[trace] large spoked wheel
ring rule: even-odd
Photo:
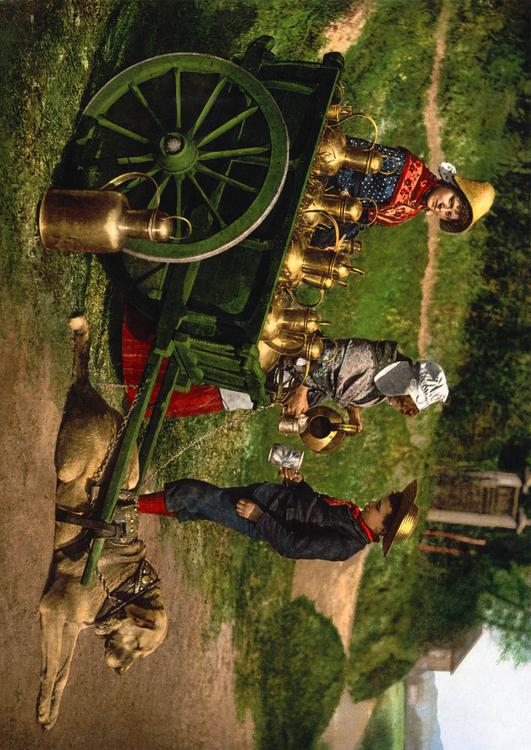
[[[192,233],[186,237],[186,224],[177,222],[176,237],[166,244],[133,238],[128,239],[126,252],[151,261],[190,262],[218,254],[240,242],[257,227],[273,207],[283,187],[288,165],[288,138],[285,124],[277,104],[264,86],[244,69],[223,59],[202,54],[172,53],[149,59],[132,66],[115,77],[98,92],[85,109],[77,138],[80,166],[91,187],[99,187],[112,178],[129,171],[142,172],[153,177],[159,185],[160,209],[168,214],[187,217],[192,225]],[[155,207],[154,190],[149,181],[136,179],[117,188],[126,194],[133,208]]]

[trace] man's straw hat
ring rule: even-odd
[[[387,555],[394,541],[401,541],[409,539],[416,527],[418,521],[419,509],[414,503],[417,493],[417,483],[415,479],[403,491],[396,493],[392,493],[390,496],[391,501],[396,500],[399,504],[394,516],[390,527],[383,537],[383,555]]]
[[[454,174],[451,184],[456,186],[468,204],[469,209],[467,218],[463,221],[450,221],[441,219],[439,223],[442,230],[449,233],[461,233],[471,228],[475,222],[476,222],[490,210],[495,197],[495,191],[492,185],[486,181],[470,180]]]

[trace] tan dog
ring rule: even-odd
[[[89,339],[88,324],[84,317],[80,316],[69,321],[74,334],[74,383],[69,392],[57,441],[55,458],[57,477],[56,506],[62,520],[56,523],[53,560],[47,586],[40,605],[42,659],[41,684],[37,708],[38,720],[45,729],[51,729],[57,720],[62,694],[67,681],[78,635],[82,629],[94,625],[97,633],[105,638],[105,662],[120,674],[128,670],[136,658],[147,656],[155,651],[165,638],[168,623],[155,571],[145,559],[145,545],[137,536],[137,519],[136,504],[130,502],[118,510],[114,519],[123,521],[121,536],[106,539],[96,574],[88,587],[81,586],[80,580],[88,555],[91,536],[87,529],[63,520],[82,520],[89,512],[89,491],[92,479],[103,464],[110,445],[122,421],[121,415],[109,406],[90,384],[88,377]],[[135,451],[126,481],[126,489],[135,488],[139,476],[138,457]]]

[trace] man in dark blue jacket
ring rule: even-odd
[[[383,551],[386,556],[394,540],[408,539],[416,526],[418,511],[415,501],[417,487],[414,481],[403,490],[370,502],[361,511],[354,502],[332,498],[313,489],[297,473],[283,470],[287,483],[258,483],[244,487],[222,488],[194,479],[184,479],[168,483],[163,492],[139,496],[139,512],[160,513],[173,516],[179,521],[210,520],[240,532],[257,541],[266,541],[280,554],[286,557],[331,560],[345,560],[360,551],[368,544],[383,539]]]

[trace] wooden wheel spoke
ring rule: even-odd
[[[258,111],[258,106],[254,106],[245,110],[238,115],[232,118],[202,138],[197,145],[200,148],[224,134],[251,116]]]
[[[216,159],[240,157],[263,154],[268,152],[271,148],[268,146],[254,146],[252,147],[246,147],[214,151],[200,153],[198,158],[199,162]]]
[[[205,192],[198,182],[194,175],[189,174],[191,175],[187,175],[188,179],[190,180],[203,200],[212,216],[217,220],[222,229],[227,225],[224,221],[216,208],[212,203],[210,199]]]
[[[219,181],[248,192],[254,193],[258,193],[258,188],[252,186],[230,177],[226,175],[210,169],[204,165],[198,164],[197,168],[199,172],[209,175]]]
[[[165,129],[147,101],[145,97],[136,83],[132,83],[128,86],[130,90],[137,100],[141,105],[149,114],[161,132],[165,132]]]
[[[141,135],[119,125],[111,121],[103,115],[96,115],[96,119],[101,126],[122,135],[127,138],[145,144],[149,143],[150,140]]]
[[[185,207],[183,204],[183,183],[185,178],[180,176],[174,175],[173,177],[175,184],[176,192],[175,215],[176,217],[180,217],[184,216]],[[172,238],[175,242],[175,240],[179,241],[181,238],[177,236]],[[185,229],[183,229],[184,234],[187,234]],[[193,226],[191,232],[193,232]]]
[[[112,160],[121,165],[128,164],[134,164],[145,163],[154,161],[154,154],[150,153],[140,155],[136,156],[123,156],[117,157]]]
[[[260,166],[269,167],[270,161],[267,157],[254,156],[250,156],[245,156],[235,157],[235,161],[241,164],[247,164],[255,166]]]
[[[214,88],[210,96],[194,124],[191,133],[194,137],[213,107],[227,81],[227,77],[222,77]]]
[[[164,268],[166,264],[161,262],[155,265],[155,266],[139,276],[135,278],[132,278],[133,283],[138,286],[139,285],[157,273],[163,268]]]
[[[92,158],[88,161],[83,161],[82,163],[84,167],[88,167],[101,166],[106,167],[118,165],[125,165],[145,163],[154,163],[154,155],[150,153],[140,155],[132,155],[114,156],[98,157]]]
[[[179,68],[174,68],[175,94],[176,120],[176,127],[179,131],[182,127],[182,107],[181,84],[181,72]]]
[[[175,212],[176,216],[181,216],[183,211],[182,192],[183,177],[178,177],[174,175],[174,179],[176,190],[176,207]]]

